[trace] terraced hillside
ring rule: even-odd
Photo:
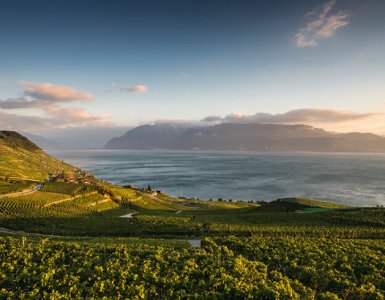
[[[0,131],[0,179],[6,177],[18,179],[30,179],[40,181],[48,178],[48,174],[63,171],[71,173],[74,171],[74,167],[68,164],[58,160],[48,155],[41,149],[26,138],[18,133],[13,131]]]

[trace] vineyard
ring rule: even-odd
[[[58,233],[56,229],[62,223],[69,223],[68,218],[79,221],[79,223],[84,223],[84,218],[91,216],[98,217],[101,211],[107,211],[115,208],[119,206],[109,198],[97,192],[94,187],[75,184],[71,184],[56,182],[54,183],[44,183],[43,187],[38,191],[24,195],[0,198],[0,220],[1,226],[12,229],[19,230],[25,230],[26,228],[31,232],[49,233],[56,234]],[[75,220],[74,224],[78,224]]]
[[[145,210],[168,211],[175,211],[188,209],[190,208],[180,204],[183,201],[161,194],[156,196],[156,197],[150,194],[128,189],[116,188],[111,189],[115,195],[117,195],[118,199],[121,199],[123,205],[134,210]]]
[[[28,205],[37,207],[41,207],[49,203],[50,203],[67,198],[69,197],[66,195],[55,193],[47,193],[39,191],[36,192],[28,195],[9,198],[5,197],[5,198],[0,199],[0,206],[6,206],[8,205],[21,207],[25,205],[29,206]]]
[[[5,228],[3,235],[13,231],[13,236],[0,238],[0,298],[49,299],[66,298],[147,299],[385,299],[385,208],[352,208],[310,199],[281,199],[268,203],[245,203],[174,198],[164,194],[115,186],[57,182],[45,182],[39,191],[0,199],[0,227]],[[185,241],[191,238],[201,240],[201,247],[193,248]]]
[[[58,182],[46,182],[41,190],[45,192],[56,193],[71,195],[75,196],[75,195],[84,193],[88,193],[96,190],[96,187],[94,186],[79,184],[72,183]]]
[[[171,243],[158,239],[156,243],[123,241],[111,243],[106,241],[90,242],[86,240],[75,241],[28,238],[0,238],[0,257],[1,263],[0,298],[62,298],[157,299],[201,298],[209,299],[383,299],[385,291],[384,265],[385,245],[384,241],[287,238],[262,239],[257,237],[243,238],[233,236],[224,238],[209,238],[202,241],[202,248],[194,249],[184,243]]]

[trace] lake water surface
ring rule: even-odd
[[[157,151],[109,150],[56,150],[49,152],[56,157],[78,166],[94,174],[99,178],[118,184],[124,185],[129,184],[139,187],[150,185],[154,189],[159,189],[171,195],[193,197],[204,199],[217,198],[239,200],[270,200],[281,197],[298,196],[303,196],[355,205],[385,205],[385,154],[332,154],[298,153],[232,153]]]

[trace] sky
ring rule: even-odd
[[[268,0],[212,0],[138,1],[58,0],[42,1],[1,0],[0,5],[0,129],[19,130],[45,135],[78,128],[96,130],[103,128],[125,128],[147,123],[170,122],[201,124],[215,124],[223,122],[251,122],[297,124],[307,124],[339,132],[358,131],[385,134],[385,0],[294,0],[288,1]]]

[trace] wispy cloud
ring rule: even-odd
[[[336,0],[331,0],[325,4],[321,7],[309,12],[305,16],[307,23],[302,27],[299,30],[295,36],[295,42],[298,47],[306,47],[317,46],[320,40],[333,36],[337,29],[345,26],[349,24],[348,18],[348,14],[341,11],[333,14],[332,11],[336,3]]]
[[[19,83],[23,87],[25,95],[41,101],[58,102],[69,102],[82,100],[83,101],[88,101],[92,99],[92,95],[78,90],[72,87],[61,85],[56,85],[49,83],[37,83],[31,82],[23,81]]]
[[[284,124],[305,123],[309,124],[314,123],[334,123],[359,120],[378,115],[378,113],[368,113],[360,114],[351,112],[328,109],[298,109],[296,110],[292,110],[282,114],[257,113],[253,115],[249,115],[233,113],[224,117],[214,116],[209,116],[201,120],[202,122],[221,123],[225,122],[230,123],[277,123]]]
[[[130,87],[126,88],[122,88],[120,89],[128,92],[139,93],[143,93],[147,92],[148,88],[147,86],[143,85],[137,85]]]
[[[114,83],[110,85],[110,86],[106,91],[106,92],[117,91],[135,93],[144,93],[148,91],[148,87],[146,85],[142,85],[142,84],[130,86],[128,85],[119,85]]]

